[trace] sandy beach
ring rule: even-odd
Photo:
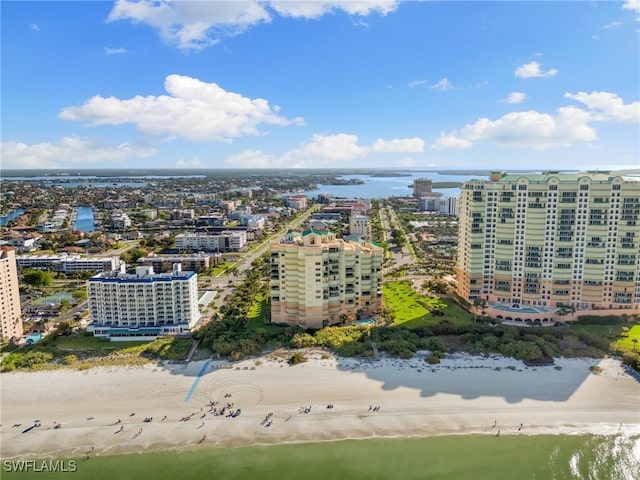
[[[132,451],[181,448],[197,445],[232,446],[357,438],[461,434],[512,435],[540,434],[615,433],[640,434],[640,382],[615,359],[557,359],[555,366],[528,367],[518,360],[461,354],[446,357],[440,365],[428,365],[420,355],[411,360],[385,359],[378,361],[337,358],[320,351],[306,351],[309,361],[295,366],[286,364],[291,352],[278,352],[239,362],[209,361],[128,368],[99,368],[83,371],[68,370],[1,374],[1,458],[99,455]],[[603,371],[593,374],[589,367],[599,365]],[[241,409],[235,418],[226,415]],[[36,422],[41,425],[27,431]]]

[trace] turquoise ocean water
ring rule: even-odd
[[[555,480],[636,480],[640,478],[640,436],[548,435],[510,436],[459,435],[422,438],[371,439],[230,448],[201,446],[176,451],[148,452],[74,459],[37,461],[23,472],[17,472],[17,464],[9,464],[3,460],[3,479],[20,478],[51,479],[142,479],[245,480],[254,479],[275,480],[392,479],[396,480],[429,479],[517,480],[530,479]],[[57,468],[57,472],[45,471]]]

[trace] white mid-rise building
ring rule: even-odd
[[[446,215],[456,216],[459,214],[458,199],[457,197],[446,197],[439,200],[439,213]]]
[[[367,216],[361,215],[351,215],[349,223],[349,231],[351,235],[356,235],[362,238],[367,239],[371,238],[371,224],[370,220]]]
[[[21,255],[16,258],[18,267],[23,268],[46,269],[64,273],[73,273],[83,271],[95,272],[112,271],[119,268],[121,261],[118,256],[108,257],[83,257],[73,254],[55,254],[53,255]]]
[[[307,197],[304,195],[294,195],[292,196],[288,196],[283,198],[284,205],[288,207],[293,208],[297,210],[303,210],[307,208]]]
[[[176,236],[176,248],[180,251],[190,250],[195,251],[233,252],[244,250],[247,243],[247,232],[243,230],[237,230],[235,231],[224,231],[217,234],[207,233],[201,232],[185,234],[180,234]]]
[[[104,272],[88,279],[88,298],[91,321],[89,329],[95,336],[104,337],[114,340],[130,340],[151,339],[163,335],[177,334],[187,332],[198,322],[200,315],[198,304],[197,273],[190,271],[182,271],[178,263],[171,272],[156,274],[151,266],[136,267],[136,274],[126,274],[123,267],[120,271]]]
[[[132,226],[132,222],[129,216],[125,213],[115,213],[110,216],[110,220],[111,224],[114,229],[126,229]]]

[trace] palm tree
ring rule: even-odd
[[[474,323],[476,322],[477,318],[477,310],[479,309],[481,310],[481,314],[484,315],[485,313],[485,309],[487,305],[487,303],[486,299],[479,297],[475,299],[474,299],[473,303],[474,311]]]
[[[572,315],[576,312],[576,308],[574,305],[558,303],[557,305],[558,309],[557,312],[558,316],[562,317],[570,314]]]

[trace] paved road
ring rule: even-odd
[[[246,253],[238,255],[235,264],[237,267],[237,275],[221,274],[213,278],[211,284],[211,288],[217,288],[219,292],[213,303],[216,312],[224,303],[225,298],[233,292],[235,285],[241,282],[243,273],[251,268],[252,262],[264,254],[269,249],[272,242],[280,240],[289,230],[293,230],[298,228],[319,208],[315,205],[291,221],[277,233],[264,240],[260,246]],[[204,314],[207,316],[213,312],[211,305]]]

